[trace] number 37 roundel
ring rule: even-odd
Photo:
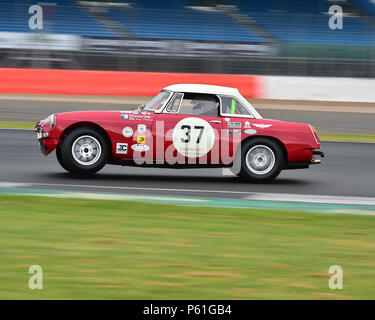
[[[200,157],[206,155],[212,148],[214,144],[215,140],[215,134],[213,129],[210,124],[206,121],[201,118],[189,117],[183,119],[177,123],[173,131],[173,144],[179,153],[187,157]]]

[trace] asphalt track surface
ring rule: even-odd
[[[267,108],[262,109],[262,104],[257,104],[253,103],[256,108],[264,118],[275,119],[296,122],[306,122],[315,126],[319,133],[362,134],[375,134],[374,126],[375,120],[375,113],[346,112],[297,110],[288,110],[288,101],[284,106],[272,108],[272,104],[267,104]],[[28,96],[23,99],[0,99],[0,121],[36,122],[44,118],[53,113],[65,112],[81,110],[123,110],[134,109],[141,103],[147,102],[149,98],[141,99],[130,104],[129,97],[124,97],[123,100],[116,98],[116,103],[104,102],[95,102],[95,98],[91,101],[46,101],[42,99],[44,98],[31,100]],[[322,101],[321,105],[323,109],[325,105]]]
[[[46,157],[41,155],[34,131],[0,129],[0,186],[9,183],[29,183],[35,188],[80,191],[126,193],[202,197],[246,198],[247,193],[280,193],[314,195],[322,195],[368,197],[375,197],[375,144],[360,143],[322,142],[322,150],[327,154],[321,165],[314,165],[307,169],[285,171],[271,184],[254,184],[242,182],[239,178],[228,173],[224,174],[222,169],[166,169],[123,167],[107,165],[102,171],[90,178],[83,178],[72,175],[66,172],[59,166],[54,153]]]

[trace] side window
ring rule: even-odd
[[[251,115],[248,111],[238,100],[233,97],[227,96],[221,96],[222,104],[222,114],[245,115]]]
[[[176,93],[167,107],[165,112],[170,113],[174,113],[178,112],[179,107],[182,99],[183,95],[182,93]]]
[[[191,115],[210,116],[219,116],[219,105],[220,105],[218,97],[214,95],[206,94],[189,93],[185,93],[183,99],[179,112],[179,114]]]

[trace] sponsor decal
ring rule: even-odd
[[[272,124],[253,124],[253,126],[260,128],[268,128],[272,126]]]
[[[140,113],[132,111],[120,111],[120,116],[122,119],[126,119],[138,121],[152,121],[153,119],[151,115],[152,114],[148,112],[146,113]]]
[[[231,128],[241,128],[241,122],[228,122],[228,127]]]
[[[124,129],[123,127],[122,133],[124,137],[128,138],[133,136],[133,129],[130,127],[125,127]]]
[[[147,128],[145,124],[138,124],[137,130],[139,134],[145,134],[146,132],[146,130]]]
[[[247,129],[243,131],[247,134],[255,134],[258,132],[256,130],[252,129]]]
[[[241,129],[226,129],[226,134],[229,135],[233,135],[231,136],[236,135],[241,135]]]
[[[215,139],[215,134],[213,129],[210,124],[206,121],[200,118],[190,117],[183,119],[177,123],[173,131],[172,136],[173,144],[177,151],[184,156],[191,158],[199,157],[203,156],[209,152],[214,145]]]
[[[152,117],[150,116],[138,114],[130,114],[129,117],[130,120],[141,121],[152,121]]]
[[[244,125],[244,128],[251,128],[251,125],[249,121],[246,121]]]
[[[149,146],[148,146],[144,144],[134,144],[130,147],[135,151],[140,151],[138,152],[148,151],[150,149]]]
[[[135,114],[140,115],[151,115],[151,113],[149,112],[140,112],[137,110],[123,110],[119,112],[122,113]]]
[[[127,154],[128,148],[128,144],[126,143],[116,143],[116,153],[119,154]]]
[[[138,136],[137,139],[137,143],[140,144],[144,144],[145,142],[145,136]]]

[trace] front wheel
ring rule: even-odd
[[[67,171],[69,171],[69,170],[65,164],[64,163],[61,156],[61,146],[59,145],[56,149],[56,157],[61,167]]]
[[[244,143],[241,150],[241,162],[239,176],[248,181],[255,182],[269,182],[275,179],[280,173],[284,163],[284,154],[282,149],[276,141],[266,138],[255,138]]]
[[[102,169],[107,161],[109,152],[107,144],[103,136],[95,129],[87,127],[81,127],[70,132],[64,140],[61,147],[60,158],[64,168],[65,169],[72,173],[81,174],[93,174]]]

